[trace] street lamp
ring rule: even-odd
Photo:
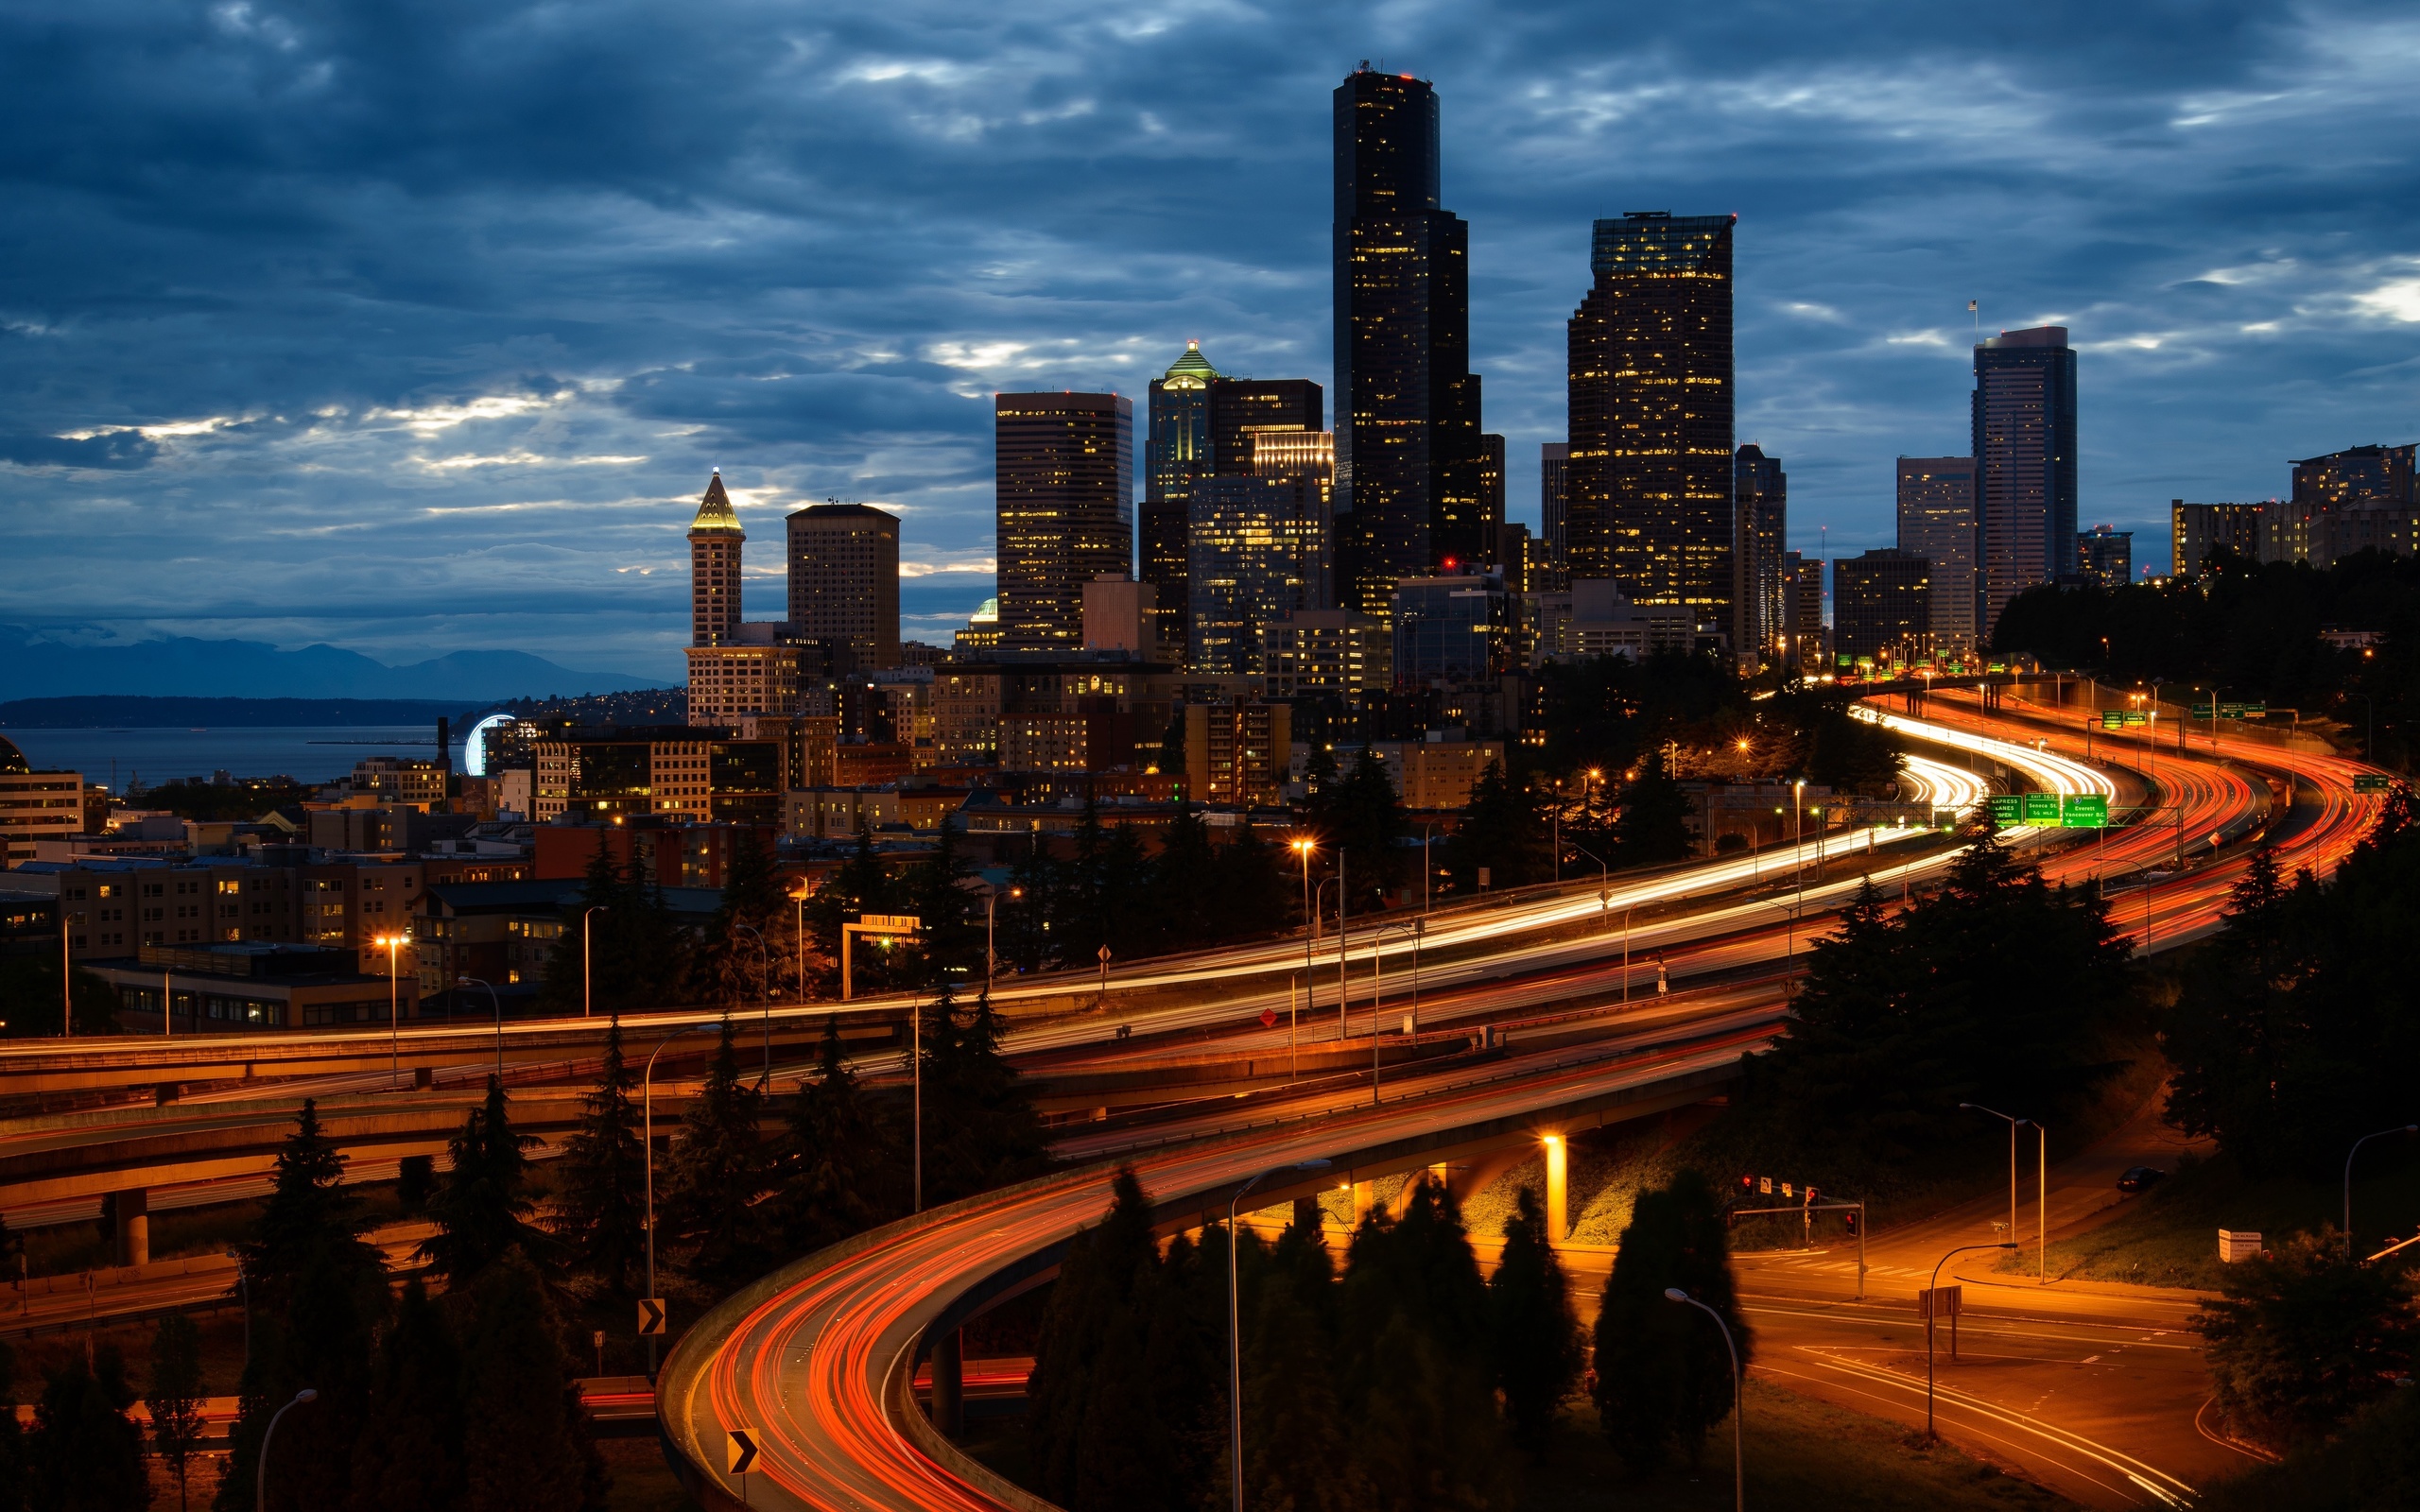
[[[504,1040],[500,1001],[492,983],[473,977],[463,976],[458,978],[458,989],[475,985],[487,988],[494,1012],[496,1030],[497,1072],[498,1084],[502,1085],[505,1070]]]
[[[400,946],[409,938],[405,935],[389,934],[375,936],[374,943],[385,946],[389,952],[390,1013],[390,1091],[399,1074],[400,1010],[399,1006],[398,953]]]
[[[996,904],[1002,895],[999,889],[994,888],[987,897],[986,905],[987,955],[986,990],[988,996],[996,972],[995,934],[995,917]],[[1022,887],[1011,886],[1007,891],[1007,896],[1013,901],[1022,897]]]
[[[657,1057],[675,1040],[686,1035],[703,1032],[714,1026],[699,1024],[678,1029],[659,1043],[648,1058],[642,1075],[646,1249],[648,1294],[651,1298],[656,1295],[655,1275],[655,1221],[653,1204],[652,1173],[651,1074]],[[648,1336],[648,1376],[653,1379],[656,1362],[655,1334]]]
[[[1928,1311],[1927,1318],[1927,1435],[1928,1440],[1937,1440],[1935,1422],[1935,1388],[1934,1331],[1930,1325],[1932,1316]],[[1960,1253],[1988,1249],[2014,1250],[2020,1246],[2012,1239],[2002,1243],[1959,1246],[1944,1254],[1933,1268],[1927,1291],[1928,1307],[1936,1305],[1931,1299],[1938,1297],[1938,1280],[1941,1267],[1949,1259]]]
[[[1714,1320],[1721,1331],[1730,1356],[1735,1387],[1735,1512],[1744,1508],[1744,1461],[1742,1446],[1742,1404],[1740,1374],[1736,1344],[1727,1324],[1719,1313],[1679,1288],[1668,1287],[1663,1292],[1668,1300],[1696,1307]]]
[[[2016,1155],[2015,1143],[2017,1127],[2030,1120],[2014,1117],[1975,1103],[1960,1103],[1959,1108],[1962,1110],[1979,1110],[2004,1121],[2009,1125],[2010,1142],[2010,1183],[2009,1192],[2010,1205],[2009,1236],[2013,1241],[2016,1236]]]
[[[2348,1153],[2344,1168],[2343,1184],[2343,1227],[2348,1258],[2352,1252],[2352,1227],[2350,1213],[2350,1177],[2354,1157],[2361,1145],[2372,1140],[2397,1133],[2411,1134],[2420,1132],[2420,1125],[2409,1125],[2396,1128],[2391,1128],[2363,1136],[2355,1142]]]
[[[1239,1311],[1236,1257],[1236,1208],[1241,1198],[1269,1176],[1290,1172],[1326,1169],[1331,1161],[1317,1158],[1260,1172],[1244,1184],[1231,1199],[1228,1230],[1228,1266],[1231,1361],[1231,1418],[1233,1469],[1232,1481],[1234,1512],[1244,1512],[1244,1466],[1240,1380]]]
[[[1305,940],[1305,1004],[1308,1006],[1315,981],[1313,954],[1319,919],[1312,893],[1309,871],[1310,859],[1317,847],[1316,842],[1309,837],[1298,836],[1289,843],[1300,860],[1303,876]]]
[[[764,1067],[759,1086],[769,1092],[770,1063],[769,1038],[771,999],[769,978],[769,952],[768,944],[760,931],[744,923],[733,923],[732,928],[736,932],[744,932],[755,937],[760,949],[760,982],[764,996],[763,1044]]]
[[[283,1417],[295,1406],[312,1402],[319,1397],[316,1389],[306,1387],[298,1391],[291,1400],[280,1408],[273,1416],[264,1436],[260,1457],[255,1469],[256,1512],[266,1512],[266,1489],[270,1450],[276,1429]]]
[[[583,1018],[591,1017],[593,1006],[593,973],[591,964],[591,946],[592,942],[591,917],[596,911],[611,911],[610,905],[596,904],[586,908],[582,915]]]

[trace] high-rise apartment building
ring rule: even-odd
[[[995,395],[995,447],[997,614],[1004,650],[1074,652],[1081,647],[1083,585],[1100,576],[1127,576],[1132,571],[1133,521],[1132,403],[1115,393],[1037,392]]]
[[[1474,561],[1484,549],[1480,380],[1468,368],[1467,226],[1440,206],[1439,104],[1431,84],[1408,75],[1374,72],[1364,62],[1334,93],[1333,268],[1340,596],[1344,606],[1381,618],[1391,614],[1395,582],[1433,571],[1444,560]]]
[[[1187,509],[1194,481],[1214,472],[1211,386],[1222,377],[1201,353],[1198,342],[1188,341],[1185,352],[1150,386],[1138,577],[1155,588],[1160,644],[1181,648],[1184,643]]]
[[[1896,463],[1896,544],[1899,549],[1925,558],[1931,563],[1930,593],[1931,633],[1940,648],[1963,652],[1979,645],[1979,552],[1976,460],[1970,456],[1923,457],[1900,456]]]
[[[2414,500],[2415,445],[2389,446],[2371,444],[2293,461],[2291,500],[2327,510],[2352,510],[2411,505]]]
[[[34,771],[19,748],[4,736],[0,736],[0,869],[35,860],[35,842],[63,840],[85,830],[85,786],[79,774],[68,771]]]
[[[796,511],[787,517],[787,633],[791,638],[824,642],[842,671],[896,667],[900,661],[899,554],[900,520],[887,511],[860,504],[829,503]]]
[[[1190,509],[1188,581],[1190,620],[1189,666],[1196,672],[1218,674],[1259,673],[1266,670],[1264,628],[1300,610],[1325,608],[1329,529],[1328,490],[1323,480],[1306,469],[1300,472],[1205,478],[1195,486]]]
[[[2072,572],[2077,511],[2077,366],[2066,327],[2051,326],[2002,333],[1975,346],[1971,424],[1981,553],[1982,609],[1977,633],[1986,641],[2011,599],[2025,591]]]
[[[1735,458],[1734,451],[1733,255],[1735,215],[1674,216],[1666,212],[1634,212],[1595,223],[1591,263],[1594,285],[1568,322],[1569,446],[1565,562],[1573,578],[1611,578],[1635,603],[1686,605],[1700,623],[1732,629]]]
[[[1835,593],[1834,650],[1836,659],[1873,659],[1878,662],[1905,662],[1928,655],[1931,623],[1929,564],[1919,555],[1893,548],[1877,548],[1834,563]]]
[[[1778,458],[1768,457],[1755,443],[1738,446],[1735,455],[1734,606],[1732,643],[1735,653],[1769,661],[1783,627],[1782,564],[1787,530],[1787,476]]]
[[[2118,530],[2105,524],[2078,534],[2075,570],[2081,576],[2112,590],[2127,586],[2132,576],[2131,532]]]
[[[1547,442],[1541,444],[1540,482],[1541,525],[1540,538],[1548,560],[1560,566],[1565,559],[1566,532],[1568,442]]]
[[[692,646],[717,646],[736,643],[741,616],[741,563],[745,531],[730,503],[717,469],[714,472],[687,534],[691,548],[693,621]]]

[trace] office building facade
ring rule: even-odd
[[[1796,666],[1804,675],[1821,672],[1827,664],[1824,564],[1821,558],[1807,558],[1795,551],[1785,552],[1783,566],[1785,640],[1780,649],[1785,665]]]
[[[1877,664],[1899,664],[1926,659],[1929,655],[1931,616],[1929,563],[1920,556],[1894,548],[1877,548],[1834,563],[1835,603],[1833,647],[1835,662],[1855,665],[1868,658]]]
[[[1073,653],[1081,646],[1083,585],[1100,576],[1129,576],[1132,566],[1133,500],[1132,405],[1124,396],[1108,393],[1003,393],[995,396],[995,497],[998,627],[1004,651]]]
[[[1569,448],[1565,563],[1573,577],[1614,579],[1637,603],[1685,605],[1701,623],[1726,633],[1732,628],[1735,511],[1733,274],[1734,215],[1675,217],[1666,212],[1637,212],[1595,223],[1591,263],[1595,284],[1568,322]]]
[[[1540,475],[1541,541],[1547,559],[1558,566],[1564,562],[1567,498],[1567,473],[1569,447],[1567,442],[1541,442]]]
[[[1190,508],[1188,576],[1190,633],[1188,665],[1198,673],[1235,675],[1266,670],[1264,627],[1298,611],[1326,607],[1328,490],[1312,474],[1267,476],[1216,476],[1196,484]]]
[[[2171,503],[2171,571],[2179,576],[2195,576],[2206,569],[2211,557],[2223,550],[2250,562],[2261,559],[2264,504],[2253,502],[2226,503],[2190,503],[2178,498]]]
[[[1386,623],[1347,609],[1322,609],[1299,611],[1264,628],[1268,696],[1279,700],[1322,694],[1348,697],[1392,687],[1392,636]]]
[[[69,771],[34,771],[14,743],[0,735],[0,868],[18,866],[34,858],[36,842],[63,840],[84,830],[84,783],[80,774]]]
[[[1985,642],[2010,601],[2025,591],[2072,573],[2077,513],[2077,365],[2066,327],[2051,326],[2002,333],[1975,346],[1971,424],[1979,528],[1982,607],[1978,637]]]
[[[900,520],[887,511],[860,504],[830,503],[795,511],[786,518],[787,636],[822,642],[840,671],[896,667],[901,658],[899,587]]]
[[[1756,444],[1740,445],[1735,454],[1734,606],[1732,646],[1740,657],[1770,661],[1782,627],[1782,558],[1787,545],[1787,475],[1778,459],[1766,455]]]
[[[1931,632],[1938,646],[1962,652],[1979,645],[1979,549],[1976,459],[1970,456],[1920,457],[1901,456],[1896,461],[1896,545],[1900,550],[1923,557],[1931,563]]]
[[[1394,681],[1398,687],[1466,688],[1483,683],[1510,670],[1515,650],[1511,608],[1500,576],[1489,573],[1407,578],[1397,583],[1391,615]]]
[[[1454,560],[1474,561],[1484,548],[1480,380],[1468,368],[1467,226],[1440,206],[1439,100],[1426,80],[1372,71],[1365,61],[1334,93],[1333,272],[1339,558],[1343,606],[1382,619],[1392,612],[1394,583]]]
[[[1319,433],[1324,430],[1324,392],[1320,384],[1305,379],[1262,380],[1222,377],[1213,380],[1209,389],[1210,472],[1219,475],[1251,475],[1256,471],[1256,440],[1263,436],[1291,433]]]

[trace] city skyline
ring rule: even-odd
[[[1576,12],[1317,24],[1277,46],[1250,20],[1156,15],[1128,37],[1057,19],[821,32],[805,83],[779,72],[768,22],[601,29],[584,94],[536,52],[397,51],[339,23],[160,17],[183,57],[286,80],[253,102],[130,90],[111,133],[66,90],[143,70],[113,27],[67,26],[48,74],[16,77],[18,139],[107,141],[140,183],[80,153],[20,171],[18,258],[5,292],[0,363],[23,399],[0,448],[0,507],[43,593],[0,597],[0,624],[95,639],[156,633],[347,644],[394,662],[458,648],[518,645],[590,666],[676,676],[681,551],[664,522],[718,463],[752,535],[831,495],[902,513],[906,634],[935,642],[990,591],[990,392],[1111,388],[1132,399],[1194,336],[1231,372],[1327,373],[1329,91],[1358,57],[1431,80],[1445,101],[1442,198],[1471,228],[1471,369],[1488,373],[1487,429],[1509,438],[1511,518],[1536,526],[1538,443],[1563,439],[1561,322],[1584,288],[1587,223],[1639,208],[1738,212],[1738,438],[1783,460],[1792,474],[1791,547],[1848,553],[1892,541],[1893,458],[1962,451],[1973,334],[2064,322],[2084,360],[2079,518],[2134,529],[2159,564],[2168,499],[2281,496],[2291,458],[2411,438],[2409,335],[2420,318],[2404,147],[2420,116],[2391,84],[2420,41],[2389,10],[2234,17],[2179,51],[2147,21],[2098,15],[2056,51],[1910,12],[1868,27],[1771,31],[1753,45],[1649,14],[1609,29]],[[386,90],[409,77],[470,113],[475,96],[558,99],[551,124],[441,112],[408,130]],[[722,142],[670,124],[670,105],[712,67],[750,122]],[[307,103],[329,69],[360,81],[339,121]],[[781,615],[771,554],[748,577],[751,618]],[[975,79],[1006,103],[990,117],[950,104]],[[376,204],[393,187],[419,199],[408,228]],[[565,154],[562,120],[600,123],[580,154]],[[171,140],[172,109],[223,128]]]

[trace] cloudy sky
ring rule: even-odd
[[[1737,213],[1739,433],[1786,461],[1793,545],[1888,544],[1893,456],[1965,450],[1971,298],[1986,329],[2062,322],[2081,348],[2083,517],[2136,528],[2139,559],[2164,563],[2167,500],[2269,497],[2287,484],[2286,459],[2360,442],[2420,439],[2420,14],[2408,6],[1654,4],[860,3],[16,0],[0,11],[0,504],[9,552],[0,623],[78,641],[178,634],[341,644],[397,662],[457,648],[522,647],[576,666],[677,677],[684,622],[683,525],[710,467],[720,465],[760,549],[749,611],[778,618],[780,514],[832,496],[903,511],[911,631],[939,641],[989,591],[991,392],[1007,387],[1142,388],[1194,336],[1225,371],[1328,379],[1328,91],[1362,57],[1435,79],[1444,106],[1444,203],[1471,221],[1473,343],[1491,427],[1512,440],[1513,516],[1535,520],[1537,443],[1562,435],[1564,321],[1585,286],[1589,220],[1631,209]]]

